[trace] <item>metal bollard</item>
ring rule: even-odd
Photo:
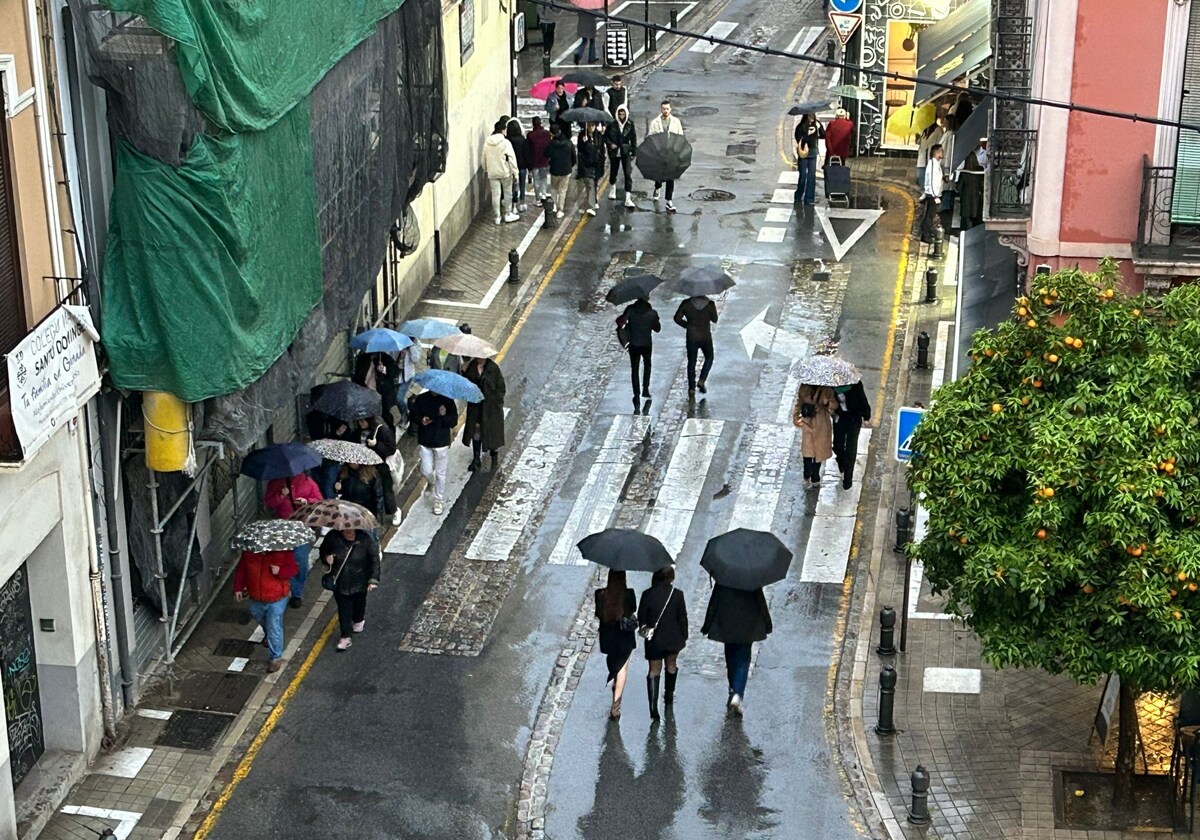
[[[557,224],[557,218],[554,200],[551,196],[545,196],[542,200],[542,206],[544,211],[543,228],[553,230]]]
[[[520,255],[515,248],[509,251],[508,256],[509,270],[508,283],[519,283],[519,267]]]
[[[937,301],[938,273],[936,268],[928,267],[925,276],[926,288],[925,299],[925,303],[933,303]]]
[[[939,259],[944,256],[945,235],[945,231],[941,224],[936,224],[934,231],[934,239],[929,254],[930,258]]]
[[[670,21],[669,23],[670,29],[675,30],[678,28],[678,11],[675,9],[670,9]]]
[[[879,706],[878,721],[875,730],[877,734],[885,736],[895,734],[894,717],[895,688],[898,678],[895,669],[889,665],[885,665],[880,672]]]
[[[928,807],[928,795],[930,784],[929,776],[923,765],[918,765],[911,776],[912,794],[911,808],[908,815],[908,822],[915,825],[925,825],[931,822]]]
[[[912,538],[912,530],[913,518],[910,509],[906,508],[901,508],[895,513],[896,535],[895,544],[893,550],[898,553],[904,553]]]
[[[826,59],[829,61],[834,61],[835,57],[835,46],[832,40],[831,40],[826,43]]]
[[[923,331],[917,336],[917,359],[915,367],[920,370],[924,370],[929,368],[929,349],[930,339],[927,332]]]
[[[896,619],[896,613],[893,607],[889,605],[882,608],[879,615],[880,631],[880,640],[876,650],[877,655],[884,656],[893,656],[897,653],[894,643],[894,639]]]

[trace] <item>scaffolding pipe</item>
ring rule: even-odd
[[[115,596],[114,619],[118,658],[121,671],[122,700],[125,708],[132,708],[134,704],[134,676],[125,606],[132,601],[131,593],[127,592],[119,545],[119,522],[117,516],[117,489],[120,485],[120,463],[116,444],[120,434],[123,400],[118,395],[115,411],[115,420],[110,431],[103,411],[99,412],[101,457],[105,475],[104,487],[105,521],[108,534],[107,550],[110,576]]]
[[[166,653],[166,663],[170,669],[174,663],[174,655],[172,649],[171,624],[167,611],[168,601],[166,589],[166,576],[164,567],[162,545],[162,523],[159,518],[158,507],[158,492],[157,471],[148,468],[150,478],[147,486],[150,490],[151,512],[154,525],[150,530],[153,535],[155,564],[155,574],[162,613],[160,620],[163,624]]]
[[[184,563],[181,573],[173,610],[170,617],[170,632],[168,636],[168,646],[174,643],[175,631],[178,625],[178,617],[184,590],[187,585],[187,576],[190,566],[190,561],[193,551],[199,517],[193,515]],[[198,498],[204,488],[202,483],[207,474],[207,469],[198,477],[195,490]],[[211,458],[206,464],[211,462]]]
[[[107,616],[107,595],[103,582],[103,568],[101,557],[108,538],[94,514],[94,509],[88,506],[88,518],[91,529],[95,536],[95,544],[88,552],[89,580],[97,642],[96,650],[101,694],[102,715],[106,737],[110,742],[117,737],[117,720],[109,664],[109,653],[110,649]],[[80,458],[85,464],[92,497],[103,496],[103,492],[97,485],[97,475],[90,456],[96,445],[92,430],[93,412],[90,406],[85,405],[75,420],[82,419],[84,435],[76,435]]]

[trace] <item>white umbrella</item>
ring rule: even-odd
[[[835,387],[853,384],[861,380],[861,374],[851,363],[835,356],[814,356],[797,361],[792,368],[792,373],[802,384]]]
[[[361,465],[375,465],[383,463],[382,458],[368,447],[362,444],[338,439],[321,439],[310,442],[309,446],[326,458],[341,463],[349,463]]]
[[[497,355],[499,351],[486,341],[471,334],[457,334],[434,339],[432,343],[436,346],[458,356],[466,358],[489,358]]]

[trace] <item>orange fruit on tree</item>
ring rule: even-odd
[[[1141,312],[1139,308],[1135,308],[1131,310],[1131,315],[1134,319],[1140,317]]]
[[[1042,487],[1039,491],[1042,496],[1046,498],[1052,498],[1055,494],[1054,488],[1050,487]]]
[[[1140,557],[1143,553],[1143,549],[1137,546],[1128,546],[1126,550],[1132,556],[1136,557]]]
[[[1178,610],[1174,610],[1172,613],[1173,617],[1177,620],[1182,618],[1182,613]]]
[[[1032,319],[1027,320],[1026,323],[1027,328],[1032,329],[1036,328],[1038,325],[1036,320],[1031,318]]]
[[[1023,406],[1028,406],[1032,399],[1028,396],[1024,396],[1020,398],[1020,404]]]
[[[1035,378],[1031,382],[1032,387],[1037,388],[1041,388],[1043,385],[1043,380]]]
[[[1189,583],[1187,587],[1190,592],[1195,592],[1199,587],[1195,581]]]
[[[1020,306],[1017,310],[1018,317],[1025,318],[1028,314],[1028,309],[1024,306]]]
[[[1036,538],[1040,540],[1045,540],[1047,537],[1047,532],[1044,528],[1040,528],[1035,534]]]
[[[1188,576],[1186,572],[1180,571],[1177,575],[1177,579],[1181,582],[1186,581]]]
[[[1090,584],[1085,584],[1082,588],[1083,592],[1090,595],[1095,591],[1095,587]]]
[[[991,406],[991,411],[994,413],[999,413],[1003,411],[1003,406],[999,403],[993,403]]]
[[[1047,355],[1047,361],[1053,364],[1057,363],[1059,360],[1059,355],[1051,353]]]
[[[1044,297],[1042,301],[1044,305],[1049,306],[1054,305],[1054,300],[1048,296]]]

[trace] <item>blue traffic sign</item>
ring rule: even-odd
[[[853,13],[859,11],[863,4],[863,0],[830,0],[830,8],[834,11],[844,13]]]
[[[902,462],[910,460],[913,454],[911,447],[911,438],[919,422],[925,413],[925,409],[912,407],[900,407],[897,412],[896,426],[897,432],[895,455],[896,459]]]

